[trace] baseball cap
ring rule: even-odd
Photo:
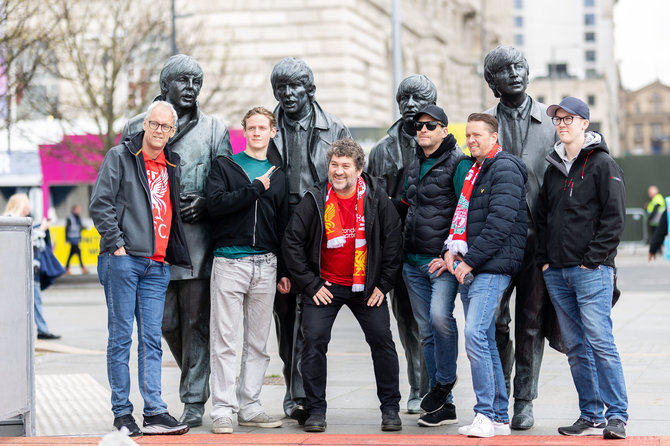
[[[590,120],[590,113],[589,108],[586,103],[579,99],[574,97],[568,96],[563,99],[559,104],[549,106],[546,112],[548,116],[553,118],[559,108],[562,109],[571,114],[579,116],[584,119]]]
[[[443,123],[445,127],[448,125],[448,119],[446,114],[442,108],[433,104],[431,104],[424,107],[420,110],[414,115],[414,120],[417,122],[421,115],[426,114],[439,121]]]

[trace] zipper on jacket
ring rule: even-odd
[[[252,242],[252,246],[256,246],[256,236],[257,220],[257,216],[258,200],[257,198],[254,205],[254,220],[253,229]],[[251,185],[253,182],[246,171],[237,163],[230,157],[226,157],[231,161],[231,163],[242,171],[249,181]]]

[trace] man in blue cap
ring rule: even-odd
[[[597,132],[587,131],[590,115],[588,105],[575,97],[566,97],[559,104],[548,107],[547,115],[551,117],[560,139],[554,146],[554,151],[546,158],[549,163],[540,192],[538,211],[538,229],[539,243],[537,261],[541,266],[547,289],[556,312],[567,353],[573,380],[579,396],[580,417],[572,426],[559,427],[558,432],[564,435],[603,435],[605,439],[621,439],[626,437],[625,426],[628,419],[626,387],[621,363],[612,332],[611,307],[614,285],[614,260],[623,229],[625,217],[625,189],[622,170],[611,157],[603,137]]]

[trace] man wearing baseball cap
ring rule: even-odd
[[[458,422],[451,392],[456,382],[456,367],[458,347],[458,332],[456,322],[453,316],[454,304],[459,284],[453,275],[442,272],[443,261],[440,257],[443,241],[447,238],[464,178],[472,163],[461,151],[454,136],[447,131],[448,118],[443,109],[431,103],[419,110],[414,117],[414,124],[418,145],[415,158],[409,166],[402,201],[408,208],[404,228],[403,265],[403,278],[407,288],[413,312],[419,327],[422,348],[431,388],[422,400],[420,406],[423,412],[417,423],[422,426],[438,426]]]
[[[555,144],[553,152],[545,158],[550,164],[545,173],[539,201],[538,220],[539,245],[537,260],[542,269],[546,285],[555,309],[565,344],[573,380],[579,396],[580,416],[572,426],[559,427],[558,432],[564,435],[603,435],[606,440],[626,438],[625,426],[628,419],[626,387],[621,363],[612,332],[611,307],[613,291],[614,260],[624,225],[625,211],[625,188],[622,170],[611,157],[603,137],[597,132],[587,131],[590,115],[588,105],[575,97],[566,97],[559,104],[548,107],[547,113],[555,124],[560,141]]]

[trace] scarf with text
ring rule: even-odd
[[[466,175],[459,200],[453,217],[449,235],[445,242],[447,250],[454,254],[466,255],[468,251],[467,238],[467,217],[470,200],[474,185],[481,169],[481,164],[475,162]],[[492,158],[502,151],[502,147],[496,143],[485,158]]]
[[[352,291],[357,292],[364,291],[367,259],[367,244],[365,236],[364,200],[366,189],[366,184],[363,178],[359,176],[357,180],[356,189],[356,212],[355,251],[353,279]],[[330,183],[328,182],[324,218],[326,234],[326,245],[328,249],[332,249],[341,248],[345,243],[345,237],[343,233],[340,217],[340,212],[337,198]]]

